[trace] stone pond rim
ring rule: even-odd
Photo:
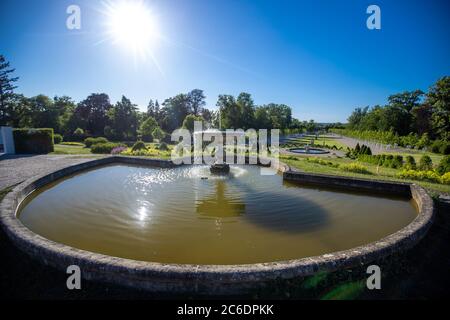
[[[16,216],[16,212],[21,202],[34,190],[66,176],[99,166],[116,163],[163,167],[167,168],[176,166],[171,161],[165,160],[112,156],[66,167],[49,174],[34,177],[23,182],[8,193],[0,204],[0,224],[14,245],[43,264],[52,266],[65,272],[69,265],[79,265],[83,279],[87,279],[156,292],[177,293],[193,293],[211,295],[218,295],[244,293],[251,289],[260,288],[274,280],[300,278],[324,271],[330,272],[365,264],[384,258],[394,253],[409,249],[423,238],[433,222],[434,216],[434,205],[432,199],[423,188],[415,184],[378,181],[305,173],[292,170],[285,164],[280,163],[278,169],[286,180],[347,190],[355,189],[384,194],[393,194],[411,198],[415,201],[419,214],[409,225],[386,237],[374,242],[347,250],[311,257],[293,260],[241,265],[204,265],[170,264],[139,261],[109,256],[78,249],[49,240],[33,232],[24,226]]]

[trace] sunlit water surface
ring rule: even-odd
[[[261,175],[259,166],[232,166],[230,176],[211,176],[208,166],[187,166],[171,169],[149,168],[121,165],[112,165],[81,173],[56,182],[30,196],[23,205],[18,217],[26,227],[48,239],[81,249],[113,256],[139,260],[169,263],[216,264],[242,264],[302,258],[347,249],[375,241],[395,232],[410,223],[418,215],[413,203],[409,200],[302,187],[283,181],[281,174]]]

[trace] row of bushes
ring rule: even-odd
[[[431,170],[425,171],[414,170],[410,170],[404,169],[399,174],[398,172],[397,177],[403,179],[407,179],[423,181],[427,181],[436,183],[440,183],[450,185],[450,172],[445,173],[441,176],[436,172]]]
[[[392,155],[388,154],[386,155],[360,155],[357,160],[364,162],[385,167],[394,168],[402,168],[406,170],[432,171],[434,168],[432,160],[428,155],[423,155],[420,159],[418,164],[416,164],[415,158],[409,154],[404,161],[402,155]],[[442,175],[450,171],[450,154],[442,158],[435,170],[438,175]]]
[[[403,157],[400,155],[392,155],[388,154],[376,155],[366,155],[362,154],[357,157],[359,161],[368,163],[380,166],[391,168],[395,168],[395,169],[404,167],[403,166]],[[411,157],[413,160],[414,162],[414,158]]]
[[[306,158],[307,161],[310,162],[335,168],[337,168],[343,171],[356,173],[365,174],[372,174],[368,169],[368,168],[363,165],[359,163],[339,164],[326,160],[324,160],[320,158]]]
[[[346,156],[352,159],[356,159],[361,155],[372,155],[372,153],[371,148],[363,144],[361,147],[359,144],[358,142],[353,150],[349,148],[348,149]]]
[[[380,143],[393,145],[396,144],[402,147],[409,147],[418,149],[422,149],[426,148],[435,153],[440,153],[446,155],[450,154],[450,141],[444,140],[430,140],[429,135],[426,133],[420,136],[414,133],[411,133],[405,136],[400,136],[391,131],[358,130],[342,129],[332,129],[331,131],[338,134],[358,139],[372,141]]]

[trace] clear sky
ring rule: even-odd
[[[164,0],[146,1],[146,5],[151,11],[159,36],[151,45],[152,59],[137,58],[122,45],[105,38],[107,18],[101,0],[0,0],[0,51],[11,63],[20,79],[18,91],[28,96],[40,94],[53,95],[68,95],[78,101],[95,92],[106,92],[114,103],[124,94],[144,110],[150,98],[163,102],[165,98],[197,88],[203,89],[207,97],[207,106],[214,109],[218,94],[238,94],[243,91],[251,93],[257,104],[284,103],[291,106],[296,117],[302,120],[314,119],[319,122],[345,121],[354,107],[386,103],[387,95],[405,90],[426,89],[441,76],[450,75],[450,1],[378,0],[320,0],[312,1],[262,0]],[[76,3],[81,9],[81,31],[66,29],[66,7]],[[381,30],[368,30],[366,26],[366,8],[374,3],[381,8]]]

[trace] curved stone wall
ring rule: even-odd
[[[100,159],[68,167],[50,174],[28,180],[14,188],[3,200],[0,206],[0,223],[5,232],[17,247],[43,263],[64,270],[70,265],[78,265],[81,269],[82,276],[86,279],[101,281],[153,291],[174,293],[227,294],[241,293],[251,289],[258,288],[273,280],[288,279],[312,275],[320,271],[333,271],[368,263],[414,246],[427,232],[433,220],[434,210],[432,200],[423,188],[413,184],[390,183],[378,181],[309,174],[292,171],[287,165],[280,163],[277,169],[283,173],[284,179],[339,188],[354,188],[381,193],[396,194],[411,198],[416,202],[419,212],[415,220],[399,231],[378,241],[348,250],[312,257],[294,260],[244,265],[182,265],[157,263],[129,260],[85,251],[48,240],[34,233],[23,225],[16,217],[16,212],[21,202],[34,190],[63,177],[83,170],[114,163],[124,163],[147,166],[170,167],[176,166],[170,161],[118,156]]]

